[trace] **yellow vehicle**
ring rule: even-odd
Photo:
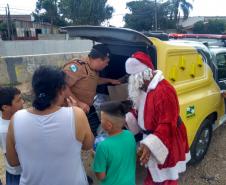
[[[148,38],[142,34],[133,30],[125,29],[100,27],[86,26],[80,26],[76,27],[66,27],[62,29],[67,31],[70,37],[79,37],[85,39],[89,39],[95,42],[103,43],[107,44],[111,52],[110,61],[109,66],[104,71],[105,77],[108,77],[117,79],[125,75],[125,62],[128,57],[136,51],[143,51],[150,55],[156,68],[163,71],[165,77],[175,88],[178,95],[180,106],[180,114],[187,128],[188,136],[192,158],[192,162],[197,162],[202,160],[208,149],[212,135],[212,130],[221,124],[223,121],[225,110],[224,100],[221,94],[218,86],[213,77],[213,74],[208,64],[212,59],[211,54],[208,49],[202,44],[197,42],[185,43],[187,42],[170,41],[163,35],[159,35],[165,40],[161,40],[155,37]]]

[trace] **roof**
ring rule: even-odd
[[[226,22],[226,16],[192,16],[194,17],[189,17],[186,19],[181,18],[179,21],[179,25],[186,29],[193,28],[194,24],[200,21],[208,22],[210,20],[225,20]]]
[[[184,20],[185,19],[180,19],[179,21],[179,25],[180,25],[184,28],[192,28],[194,24],[200,21],[204,21],[205,18],[202,16],[197,16],[193,17],[188,17],[188,18]]]
[[[32,15],[10,15],[11,19],[14,20],[27,21],[31,22],[32,21],[31,16]],[[6,15],[0,15],[0,21],[2,21],[6,19]]]

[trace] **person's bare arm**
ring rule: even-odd
[[[91,130],[89,125],[88,120],[85,113],[81,109],[77,107],[73,107],[76,121],[75,119],[76,136],[77,140],[79,140],[82,144],[82,149],[84,150],[88,150],[92,149],[94,141],[94,137]]]
[[[105,179],[106,175],[106,173],[104,172],[100,173],[95,173],[95,174],[98,179],[98,180],[102,180]]]
[[[13,118],[12,118],[9,125],[7,137],[6,144],[6,156],[8,163],[12,166],[19,166],[20,164],[17,153],[15,147],[14,129],[13,124]]]
[[[122,83],[118,80],[108,78],[104,78],[100,77],[98,80],[98,85],[106,84],[109,83],[113,85],[118,85]]]

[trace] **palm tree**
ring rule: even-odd
[[[182,10],[184,18],[185,19],[187,19],[190,13],[190,12],[193,8],[192,4],[187,1],[188,0],[170,0],[171,2],[171,8],[172,8],[171,12],[171,16],[173,16],[175,22],[178,22],[179,15],[179,11]]]

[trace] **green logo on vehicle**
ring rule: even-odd
[[[187,118],[195,116],[195,106],[194,105],[192,106],[187,107],[186,112],[186,116]]]

